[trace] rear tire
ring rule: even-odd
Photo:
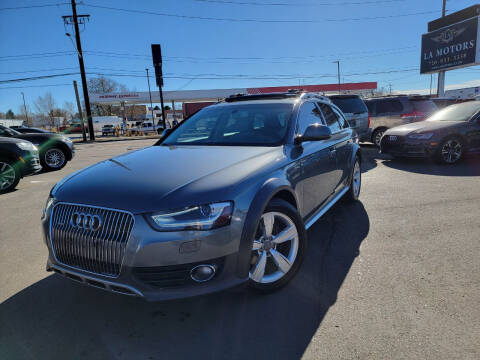
[[[67,161],[67,157],[65,151],[60,148],[53,147],[46,150],[41,156],[41,164],[44,170],[50,171],[55,170],[60,170],[66,165]]]
[[[349,190],[345,193],[344,199],[350,202],[358,201],[360,193],[361,189],[361,164],[360,160],[358,156],[356,156],[355,161],[350,179],[350,186]]]
[[[383,135],[387,129],[383,128],[381,128],[375,130],[372,135],[372,142],[378,147],[380,147],[381,139]]]
[[[19,170],[13,161],[4,159],[0,159],[0,194],[8,192],[13,190],[18,184],[21,178]]]
[[[267,206],[258,222],[257,228],[252,246],[251,267],[249,273],[250,279],[248,283],[249,287],[264,293],[272,292],[286,285],[294,276],[298,270],[303,260],[307,243],[307,237],[304,224],[297,210],[289,203],[283,200],[277,199],[273,199]]]

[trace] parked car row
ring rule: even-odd
[[[429,117],[426,121],[416,122],[395,127],[386,131],[381,139],[381,152],[390,154],[396,157],[414,157],[431,158],[439,163],[452,164],[458,162],[465,154],[480,154],[480,101],[473,101],[448,106]]]
[[[23,133],[11,128],[0,125],[0,193],[9,191],[15,188],[21,177],[37,172],[42,169],[47,171],[58,170],[64,167],[68,161],[72,159],[75,153],[74,145],[71,139],[59,134],[38,131],[38,132],[29,132]]]

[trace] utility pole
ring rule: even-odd
[[[77,83],[74,79],[73,84],[76,97],[77,106],[81,124],[83,141],[86,142],[87,140],[84,122],[82,110],[77,86]]]
[[[149,77],[149,70],[150,69],[146,68],[147,78],[149,92],[149,96],[151,108],[152,119],[153,127],[154,132],[155,130],[155,122],[153,106],[151,92],[150,82]]]
[[[85,72],[81,42],[80,38],[79,23],[80,18],[80,23],[85,24],[85,19],[89,20],[90,15],[77,15],[76,4],[75,0],[71,0],[72,12],[72,16],[62,16],[65,24],[69,25],[73,24],[75,33],[76,47],[81,75],[82,85],[88,125],[90,140],[94,142],[95,137],[91,112],[88,90]]]
[[[391,96],[392,92],[392,85],[393,84],[389,83],[389,93]]]
[[[445,82],[445,71],[440,71],[438,74],[437,94],[437,97],[444,97],[445,93],[444,94]],[[443,0],[442,13],[442,17],[445,17],[446,13],[446,0]]]
[[[337,67],[338,81],[338,91],[340,95],[341,92],[341,88],[340,71],[340,61],[338,60],[333,62],[333,63],[337,63]]]
[[[24,93],[22,92],[21,92],[23,100],[25,114],[27,126],[31,125],[29,123],[29,122],[27,109],[25,101]]]

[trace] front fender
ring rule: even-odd
[[[285,190],[290,192],[293,196],[297,204],[299,203],[296,194],[291,185],[287,180],[278,178],[273,178],[266,181],[257,192],[250,205],[244,224],[240,241],[237,268],[237,275],[240,277],[247,277],[249,272],[251,251],[253,243],[253,240],[260,216],[264,212],[265,208],[272,198],[281,191]]]

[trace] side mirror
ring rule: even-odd
[[[161,138],[162,139],[168,136],[172,131],[172,129],[170,128],[165,129],[162,133]]]
[[[295,144],[299,144],[306,141],[314,141],[325,140],[330,138],[332,134],[330,128],[324,125],[319,124],[317,123],[318,124],[313,124],[308,126],[303,135],[299,136],[295,138]]]

